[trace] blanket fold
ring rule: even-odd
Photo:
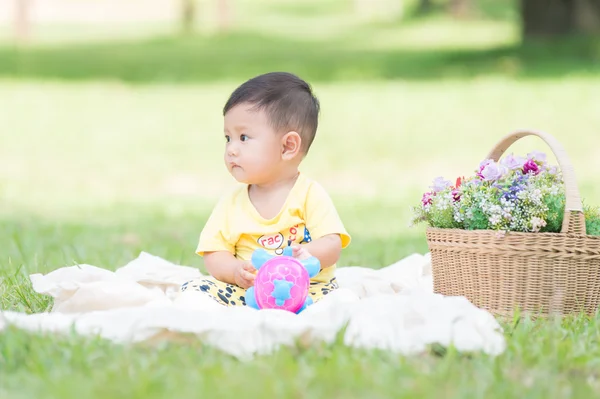
[[[500,326],[491,314],[476,307],[464,297],[445,297],[433,293],[430,260],[429,255],[414,254],[378,271],[363,267],[339,267],[336,273],[340,288],[298,315],[279,310],[256,310],[244,307],[227,309],[199,291],[179,292],[179,286],[185,281],[203,276],[198,269],[175,264],[143,251],[138,257],[114,272],[87,264],[60,268],[45,275],[33,274],[30,278],[34,291],[55,298],[51,312],[30,315],[11,311],[0,311],[0,331],[10,324],[27,331],[70,332],[73,328],[78,334],[95,335],[120,343],[168,340],[195,339],[239,358],[250,358],[254,355],[272,353],[282,347],[301,344],[307,346],[314,342],[332,343],[340,333],[345,345],[357,348],[385,350],[407,355],[422,353],[432,344],[453,345],[460,351],[481,351],[490,355],[498,355],[505,350],[505,340]]]

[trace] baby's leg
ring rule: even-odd
[[[338,289],[339,287],[335,278],[335,277],[327,283],[319,282],[311,282],[309,289],[309,297],[313,299],[313,303],[317,302],[332,291]]]
[[[199,279],[195,279],[187,282],[182,285],[180,291],[193,290],[204,292],[220,304],[227,306],[246,306],[245,300],[246,290],[238,286],[226,283],[218,280],[212,277],[206,277]]]

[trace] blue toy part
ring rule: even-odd
[[[273,280],[274,288],[271,294],[272,297],[275,298],[275,302],[277,306],[283,306],[286,300],[291,298],[291,290],[294,285],[295,284],[291,281],[277,279]]]
[[[256,309],[260,309],[256,300],[254,287],[249,287],[246,292],[245,299],[246,305],[250,307]]]
[[[273,258],[274,256],[268,253],[265,249],[259,248],[253,252],[251,259],[251,262],[254,267],[258,270],[269,260]],[[285,254],[285,249],[284,252]]]
[[[310,278],[315,277],[320,271],[320,261],[314,256],[304,260],[300,260],[300,261],[306,269],[308,273]],[[288,256],[293,257],[293,250],[291,246],[289,246],[285,248],[284,247],[283,256]]]
[[[313,304],[313,301],[311,297],[309,296],[308,296],[305,301],[304,305],[297,311],[297,314],[301,313],[304,310],[309,306]]]
[[[314,256],[300,262],[304,265],[308,273],[310,278],[314,277],[319,273],[321,268],[320,263],[320,261]]]

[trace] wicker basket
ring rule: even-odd
[[[582,206],[573,168],[566,153],[558,141],[552,136],[542,132],[518,131],[503,138],[490,153],[487,158],[498,161],[507,148],[522,137],[533,135],[544,140],[556,156],[562,171],[566,190],[566,204],[563,225],[560,233],[531,233],[509,232],[501,234],[495,231],[428,228],[426,234],[432,257],[434,292],[449,296],[464,296],[477,306],[499,316],[512,316],[517,309],[532,316],[563,315],[582,312],[592,314],[597,311],[600,300],[600,237],[586,235],[586,229]]]

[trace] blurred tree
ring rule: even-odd
[[[457,18],[471,16],[476,7],[475,0],[449,0],[438,2],[433,1],[435,0],[418,0],[417,12],[421,14],[429,13],[435,10],[441,10],[448,13]]]
[[[600,33],[600,0],[520,0],[522,33],[525,40],[538,37],[549,37],[573,34]]]
[[[181,0],[181,28],[183,34],[189,34],[193,31],[196,15],[196,0]]]
[[[229,0],[220,0],[202,1],[200,4],[203,7],[199,10],[199,0],[181,0],[181,26],[183,34],[190,34],[194,29],[199,15],[204,18],[201,22],[203,32],[225,31],[230,28],[232,21],[233,1]]]
[[[14,19],[14,33],[15,39],[18,44],[24,44],[28,41],[30,34],[31,24],[30,20],[30,16],[31,0],[15,0]]]
[[[433,6],[433,1],[431,0],[419,0],[417,11],[420,13],[426,13],[432,10]]]

